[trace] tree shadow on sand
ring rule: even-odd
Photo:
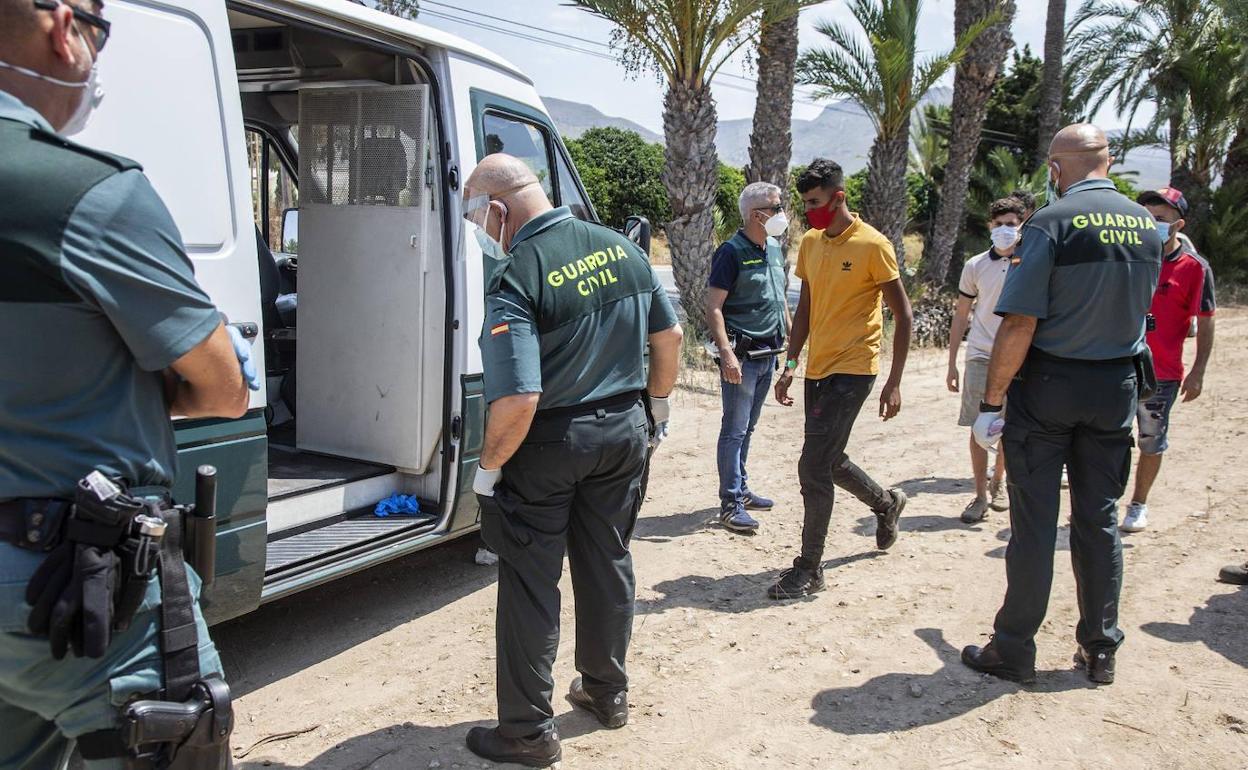
[[[1163,622],[1154,622],[1143,624],[1140,629],[1149,634],[1173,643],[1188,643],[1199,642],[1238,666],[1248,667],[1248,637],[1244,633],[1244,619],[1248,612],[1248,591],[1242,589],[1229,593],[1213,594],[1203,607],[1195,607],[1187,625]]]
[[[638,518],[633,535],[633,539],[651,542],[668,542],[678,537],[686,536],[714,526],[718,508],[706,508],[700,510],[661,516],[642,516]]]
[[[960,662],[960,651],[947,642],[940,629],[922,628],[913,632],[933,649],[943,666],[932,673],[889,673],[875,677],[861,685],[823,690],[813,698],[811,723],[845,735],[881,734],[935,724],[959,717],[1000,697],[1021,690],[1022,686],[977,673]],[[1024,689],[1036,692],[1059,692],[1093,687],[1083,672],[1071,670],[1039,672],[1039,682]]]

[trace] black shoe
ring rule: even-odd
[[[531,767],[547,767],[561,760],[562,756],[559,737],[553,728],[532,738],[509,738],[501,735],[496,728],[474,727],[469,730],[466,739],[466,744],[473,753],[483,758],[500,763],[516,763]]]
[[[1240,585],[1248,584],[1248,563],[1223,566],[1220,570],[1218,580],[1224,583]]]
[[[894,488],[889,491],[893,499],[892,505],[884,511],[875,513],[877,520],[876,538],[877,548],[881,550],[887,550],[896,542],[898,533],[897,525],[901,514],[907,504],[907,497],[904,491],[899,488]]]
[[[584,691],[582,678],[578,676],[572,681],[568,695],[568,699],[575,705],[590,711],[605,728],[612,729],[622,728],[627,724],[629,712],[626,691],[621,691],[609,697],[596,700]]]
[[[1100,684],[1113,684],[1115,676],[1115,655],[1113,651],[1108,652],[1104,651],[1098,652],[1092,657],[1081,646],[1076,649],[1074,656],[1075,666],[1080,669],[1086,669],[1088,677],[1091,681]]]
[[[1036,680],[1035,665],[1025,668],[1007,663],[1002,657],[991,640],[985,646],[981,647],[973,645],[965,647],[961,654],[961,659],[964,664],[973,669],[999,678],[1024,684],[1033,684]]]
[[[769,587],[767,594],[770,599],[782,600],[799,598],[822,591],[826,588],[826,584],[822,568],[811,570],[800,564],[796,558],[793,566],[783,571],[776,583]]]

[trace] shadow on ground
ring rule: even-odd
[[[497,568],[476,566],[472,558],[480,540],[474,535],[407,556],[265,605],[243,617],[214,626],[210,633],[220,652],[231,689],[237,698],[327,659],[409,621],[435,611],[491,584],[497,579]]]
[[[1007,544],[988,551],[985,555],[992,558],[1004,559],[1011,535],[1011,529],[1007,527],[998,531],[996,539]],[[1070,524],[1064,524],[1058,528],[1055,549],[1059,551],[1070,552]],[[1133,548],[1133,544],[1123,541],[1123,551]]]
[[[915,630],[915,634],[933,649],[943,666],[932,673],[890,673],[875,677],[858,686],[827,689],[820,692],[813,698],[811,723],[845,735],[883,734],[935,724],[959,717],[1005,695],[1022,690],[1021,686],[977,673],[961,663],[959,650],[946,641],[940,629],[924,628]],[[1040,671],[1037,684],[1024,688],[1031,691],[1052,693],[1093,687],[1083,672],[1071,670]]]
[[[516,767],[516,765],[493,765],[471,753],[463,742],[468,730],[476,726],[493,727],[494,721],[474,721],[445,726],[420,725],[410,722],[401,723],[349,738],[334,745],[304,764],[292,764],[279,759],[287,753],[284,740],[253,747],[243,759],[236,758],[251,747],[237,745],[233,746],[236,770],[292,770],[299,768],[322,770],[408,770],[433,766],[450,767],[479,767],[486,763],[493,767]],[[568,741],[604,728],[587,712],[575,708],[556,717],[556,729],[562,741]],[[296,736],[291,742],[300,740],[302,736]]]
[[[639,516],[633,534],[634,539],[650,542],[668,542],[676,538],[689,535],[715,525],[714,521],[719,508],[707,508],[696,511],[659,516]]]
[[[1248,667],[1248,637],[1244,633],[1244,620],[1248,612],[1248,591],[1241,589],[1232,592],[1216,594],[1210,597],[1203,607],[1195,607],[1188,624],[1157,622],[1142,624],[1141,631],[1173,643],[1201,643],[1214,652],[1242,667]]]
[[[944,495],[963,494],[974,494],[974,485],[972,479],[943,477],[924,477],[909,479],[892,485],[901,488],[909,498],[925,494],[940,494]]]
[[[957,530],[980,531],[980,525],[968,525],[964,523],[956,516],[936,516],[930,515],[908,516],[904,512],[898,522],[898,528],[900,532],[939,532]],[[859,536],[873,537],[876,530],[877,523],[874,514],[857,519],[853,532]]]
[[[659,598],[637,600],[635,614],[661,613],[673,609],[687,607],[726,613],[744,613],[776,605],[775,601],[767,598],[766,591],[778,578],[781,571],[789,564],[779,564],[776,569],[752,574],[734,574],[716,578],[699,575],[690,575],[656,584],[652,589],[664,595]],[[881,556],[883,552],[872,550],[825,561],[824,567],[828,582],[835,582],[838,578],[833,571],[859,561],[874,559]]]

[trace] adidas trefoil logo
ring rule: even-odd
[[[842,271],[848,272],[852,270],[853,265],[852,261],[844,261],[842,264]]]

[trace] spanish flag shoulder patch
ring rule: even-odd
[[[509,323],[502,323],[492,327],[490,331],[491,336],[506,333],[509,331]]]

